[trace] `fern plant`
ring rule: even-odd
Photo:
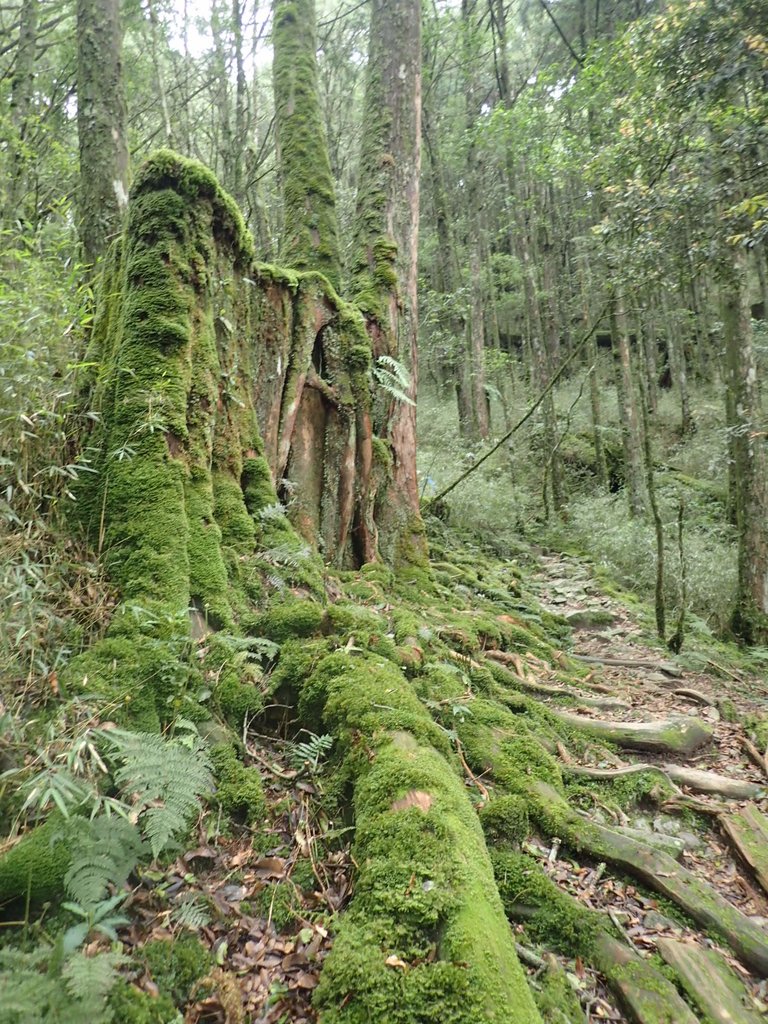
[[[175,835],[183,831],[200,808],[202,794],[213,791],[213,777],[210,762],[203,743],[198,736],[190,746],[176,739],[167,740],[157,735],[115,729],[104,734],[112,746],[113,756],[120,762],[114,773],[115,782],[125,794],[130,794],[133,806],[133,815],[155,858],[166,848]]]
[[[416,405],[409,393],[411,386],[411,377],[406,367],[401,363],[389,355],[381,355],[377,359],[372,369],[372,376],[377,385],[398,401],[411,405]]]
[[[82,821],[71,843],[72,859],[64,880],[66,891],[73,901],[81,907],[88,909],[96,906],[103,900],[110,886],[121,887],[138,862],[145,847],[139,831],[134,824],[121,818],[113,819],[102,815],[87,822]]]
[[[41,945],[29,952],[11,948],[0,949],[0,1019],[8,1024],[38,1024],[42,1021],[55,1021],[59,1024],[107,1024],[113,1019],[108,1003],[109,993],[118,977],[117,968],[126,960],[122,954],[108,951],[87,957],[82,951],[66,955],[60,942],[53,946]]]
[[[288,753],[288,759],[291,766],[295,771],[307,770],[311,773],[317,772],[321,761],[327,756],[333,746],[333,738],[330,734],[318,735],[306,730],[301,730],[309,736],[308,740],[291,744]]]

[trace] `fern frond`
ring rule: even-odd
[[[411,380],[410,375],[406,367],[391,356],[381,355],[377,359],[371,373],[376,383],[396,400],[412,405],[416,405],[408,393],[411,387]]]
[[[311,771],[316,771],[320,762],[329,752],[333,744],[333,737],[329,734],[319,736],[309,732],[310,740],[292,744],[288,751],[288,761],[296,771],[308,766]]]
[[[100,953],[90,957],[81,951],[68,958],[63,967],[62,972],[67,991],[72,998],[78,1001],[82,1014],[81,1020],[104,1019],[107,997],[118,976],[117,969],[127,958],[122,954],[111,952]]]
[[[192,895],[180,901],[174,908],[171,914],[171,920],[180,926],[196,931],[210,923],[211,917],[205,898],[199,895]]]
[[[187,827],[192,817],[199,811],[201,794],[213,791],[213,778],[210,761],[200,740],[192,748],[175,740],[167,740],[158,735],[112,730],[106,734],[122,764],[115,772],[115,782],[124,792],[132,795],[140,829],[149,842],[155,859],[173,837]]]
[[[72,841],[72,861],[63,881],[68,894],[76,903],[87,909],[94,907],[102,901],[109,885],[122,886],[140,858],[144,844],[136,826],[122,818],[98,817],[84,823]]]
[[[279,501],[275,503],[265,506],[258,511],[258,518],[263,522],[272,522],[286,519],[286,509]]]

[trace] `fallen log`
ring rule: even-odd
[[[761,1024],[764,1017],[749,1005],[749,995],[744,985],[722,957],[713,950],[691,943],[686,943],[668,938],[660,938],[657,942],[657,948],[665,962],[675,970],[687,994],[708,1020],[716,1024]]]
[[[710,742],[712,738],[712,729],[699,719],[692,717],[680,717],[650,722],[626,722],[591,719],[568,712],[552,708],[552,714],[568,726],[615,743],[622,747],[653,752],[689,755],[698,748]]]

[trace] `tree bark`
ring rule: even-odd
[[[121,53],[122,39],[118,0],[77,0],[77,66],[78,128],[80,163],[79,233],[85,261],[92,264],[104,253],[109,243],[118,233],[127,204],[129,159],[126,137],[126,110],[124,97]]]
[[[749,643],[765,643],[768,638],[768,474],[765,433],[760,424],[758,380],[752,336],[750,309],[747,289],[748,273],[746,249],[733,245],[722,263],[722,318],[725,334],[727,409],[731,456],[733,463],[732,485],[738,536],[738,585],[732,623],[735,633]]]
[[[273,11],[273,36],[274,50],[273,69],[276,139],[284,213],[281,260],[285,265],[300,270],[312,270],[322,272],[337,290],[341,287],[341,266],[334,189],[318,95],[315,16],[314,0],[275,0]]]
[[[364,121],[367,127],[362,147],[357,200],[352,283],[355,301],[366,318],[374,362],[386,369],[387,360],[395,360],[409,371],[408,402],[389,395],[375,397],[373,427],[388,448],[392,467],[375,503],[379,551],[386,560],[394,564],[426,562],[426,545],[420,513],[416,465],[416,394],[418,378],[418,315],[417,290],[421,147],[421,8],[418,0],[372,0],[369,59],[365,96]]]
[[[616,362],[616,382],[625,466],[625,481],[631,517],[640,516],[645,513],[645,498],[643,482],[643,449],[632,375],[629,330],[623,295],[615,295],[611,302],[611,331]]]
[[[40,0],[24,0],[20,13],[19,38],[11,85],[10,106],[9,175],[3,220],[6,229],[13,230],[16,221],[23,215],[21,209],[26,188],[27,171],[29,160],[29,129],[34,87],[35,61]]]

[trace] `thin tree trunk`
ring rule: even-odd
[[[738,585],[733,620],[734,631],[749,643],[766,643],[768,639],[768,468],[766,464],[766,435],[759,422],[759,398],[748,291],[748,262],[746,250],[734,245],[723,265],[722,316],[725,334],[727,406],[733,465],[734,502],[738,535]]]
[[[623,295],[614,295],[611,302],[611,325],[612,339],[616,361],[616,382],[624,457],[625,481],[631,517],[639,516],[645,513],[645,498],[643,482],[643,471],[642,440],[632,377],[629,330]]]
[[[24,0],[20,13],[19,38],[11,84],[10,107],[11,133],[8,160],[9,169],[6,201],[3,213],[3,222],[6,229],[12,229],[18,218],[23,216],[21,209],[27,186],[28,153],[30,116],[33,96],[38,20],[40,0]]]
[[[128,198],[128,151],[126,139],[126,110],[124,97],[121,55],[122,39],[118,0],[77,0],[77,42],[78,54],[77,77],[78,109],[77,113],[80,159],[80,188],[79,231],[85,262],[92,263],[104,253],[110,240],[118,234]]]

